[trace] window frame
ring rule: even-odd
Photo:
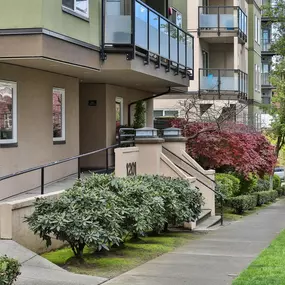
[[[87,13],[81,12],[81,11],[77,9],[76,5],[76,1],[78,0],[73,0],[74,2],[74,9],[71,9],[71,8],[64,5],[62,0],[62,8],[66,11],[68,11],[75,14],[75,15],[79,15],[81,17],[85,17],[83,18],[89,19],[90,7],[89,8],[90,2],[89,0],[85,0],[87,1]]]
[[[53,98],[54,90],[57,90],[61,92],[62,100],[61,113],[62,111],[62,131],[61,129],[62,136],[60,137],[55,137],[52,135],[54,143],[62,143],[66,141],[66,99],[65,92],[66,94],[65,88],[53,87],[52,92],[52,128],[53,126]],[[53,135],[54,128],[52,131],[52,133]]]
[[[166,116],[165,113],[166,112],[168,111],[177,112],[177,117],[181,116],[180,115],[180,111],[177,109],[154,109],[153,112],[153,117],[154,119],[162,117],[168,117],[170,116]],[[163,115],[158,117],[155,117],[154,114],[155,111],[158,111],[163,112]]]
[[[17,82],[12,81],[0,80],[0,83],[10,84],[12,87],[13,92],[12,95],[12,137],[14,138],[10,139],[1,139],[0,137],[0,145],[18,144],[18,121],[17,114],[18,116],[17,105]]]
[[[178,9],[174,7],[170,7],[170,8],[172,11],[172,13],[169,18],[170,18],[170,21],[178,27],[182,29],[183,27],[183,15]],[[180,15],[181,17],[181,26],[179,26],[177,21],[178,19],[177,15]],[[171,21],[173,20],[172,18],[174,15],[175,12],[175,22]]]

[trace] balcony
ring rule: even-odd
[[[271,50],[273,42],[269,39],[262,39],[261,42],[261,46],[262,50],[261,50],[264,55],[275,55],[275,52]]]
[[[234,6],[199,6],[198,9],[198,18],[199,24],[198,33],[200,37],[207,38],[211,41],[217,41],[221,37],[225,37],[229,38],[233,41],[233,37],[237,36],[242,44],[247,42],[247,18],[246,14],[242,11],[240,7]]]
[[[265,87],[269,88],[272,88],[272,86],[270,82],[270,74],[268,73],[261,73],[261,83],[262,87],[267,88]]]
[[[247,74],[246,74],[240,70],[234,69],[199,69],[199,93],[203,98],[213,98],[227,100],[246,100],[248,92],[248,85]]]
[[[175,75],[180,75],[184,78],[193,79],[194,59],[194,37],[148,6],[144,3],[138,0],[131,0],[129,5],[122,12],[120,1],[111,1],[104,0],[102,12],[103,21],[102,40],[102,59],[108,61],[107,57],[111,54],[126,54],[128,60],[135,60],[140,57],[144,65],[153,65],[156,70],[162,68],[165,76],[165,72],[171,72]]]

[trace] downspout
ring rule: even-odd
[[[128,126],[132,125],[131,124],[131,106],[141,101],[145,101],[144,102],[149,100],[154,99],[161,96],[168,94],[171,92],[171,87],[169,87],[167,91],[151,96],[146,98],[135,101],[129,104],[128,105]]]

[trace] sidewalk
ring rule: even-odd
[[[18,260],[22,265],[21,269],[21,274],[19,278],[15,285],[95,285],[100,284],[107,279],[102,278],[89,276],[79,275],[68,272],[61,268],[51,263],[45,259],[39,256],[33,252],[25,248],[13,241],[0,240],[0,255],[7,255]]]
[[[178,249],[172,253],[164,255],[103,284],[105,285],[183,285],[230,285],[233,279],[255,259],[263,249],[267,247],[280,231],[285,228],[285,200],[282,200],[257,213],[242,219],[214,232],[211,232],[198,240],[192,242],[188,245]]]

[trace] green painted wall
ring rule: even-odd
[[[260,12],[258,8],[253,4],[249,4],[248,7],[248,71],[249,99],[253,99],[256,101],[261,102],[261,91],[259,92],[255,90],[255,64],[257,64],[260,68],[261,70],[261,47],[255,40],[255,15],[257,15],[260,19],[261,17]],[[249,106],[249,111],[250,115],[258,111],[258,108],[252,105]]]
[[[1,13],[0,20],[0,29],[23,28],[36,28],[42,26],[42,10],[43,0],[0,0]]]
[[[101,0],[94,0],[90,1],[89,14],[89,22],[75,16],[62,11],[61,0],[43,0],[43,27],[61,34],[77,39],[90,44],[98,46],[100,45],[101,25]]]

